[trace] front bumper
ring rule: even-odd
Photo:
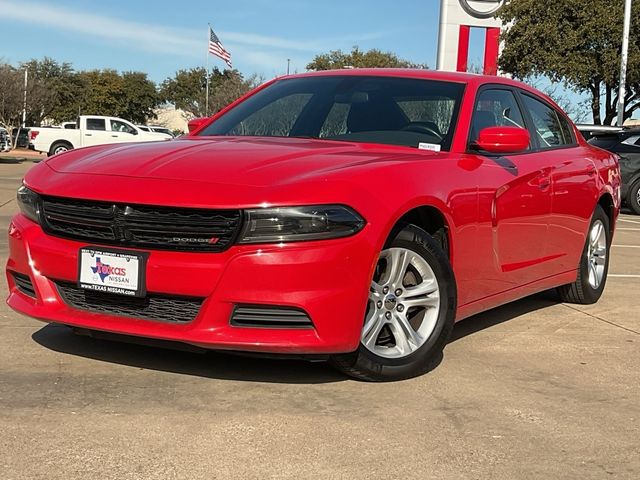
[[[9,231],[9,256],[7,267],[9,290],[8,305],[16,311],[41,320],[94,330],[187,343],[206,348],[272,353],[321,354],[349,352],[357,348],[365,312],[369,285],[376,258],[367,227],[355,236],[336,240],[275,245],[235,246],[222,253],[192,253],[151,250],[147,263],[146,282],[147,291],[158,294],[205,298],[195,320],[183,324],[139,319],[71,308],[59,295],[55,282],[77,282],[78,250],[88,244],[46,235],[37,224],[18,213],[12,220]],[[312,329],[236,327],[229,323],[235,305],[284,306],[304,310],[314,323]],[[12,272],[29,276],[35,291],[35,299],[17,288]]]

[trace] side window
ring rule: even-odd
[[[87,130],[100,131],[105,131],[106,129],[106,124],[105,119],[93,118],[87,118],[86,121],[86,126]]]
[[[478,140],[477,139],[481,130],[488,127],[501,126],[511,126],[525,128],[525,124],[522,114],[512,91],[499,89],[488,89],[482,91],[479,95],[474,110],[471,128],[471,132],[470,141]]]
[[[525,106],[529,112],[533,121],[534,133],[538,140],[541,149],[555,148],[574,144],[574,140],[571,134],[569,124],[553,108],[527,94],[522,95]]]
[[[112,132],[117,132],[133,134],[137,134],[137,131],[130,125],[124,122],[114,119],[110,119],[111,129]]]

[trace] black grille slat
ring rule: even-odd
[[[184,297],[149,293],[146,297],[138,298],[83,289],[72,283],[56,281],[55,284],[60,295],[66,304],[74,308],[91,312],[137,319],[168,322],[180,324],[188,323],[194,320],[198,314],[204,300],[203,298]]]
[[[29,276],[21,274],[15,272],[11,272],[12,275],[17,288],[23,293],[31,297],[36,298],[35,289],[31,280]]]
[[[230,246],[239,232],[242,218],[240,210],[213,210],[116,204],[54,197],[42,197],[43,228],[48,234],[79,240],[122,246],[157,249],[186,251],[219,252]]]
[[[314,328],[311,320],[307,314],[302,310],[294,308],[284,307],[258,306],[236,306],[232,314],[230,322],[232,326],[242,327],[265,328]]]

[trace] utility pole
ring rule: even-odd
[[[17,148],[18,138],[22,130],[26,128],[26,120],[27,98],[28,76],[28,69],[25,67],[24,80],[23,106],[22,116],[22,120],[21,127],[19,127],[14,139],[13,144],[13,149]],[[12,133],[13,132],[9,132],[10,138]]]
[[[26,118],[27,102],[27,98],[28,76],[28,70],[29,69],[25,68],[24,77],[24,93],[23,102],[22,123],[22,128],[26,128]]]
[[[623,30],[622,49],[620,73],[620,81],[618,97],[617,114],[617,126],[622,127],[624,120],[625,101],[626,91],[626,80],[628,57],[628,48],[630,32],[631,12],[632,0],[625,0],[624,26]]]
[[[287,62],[287,75],[291,74],[290,73],[290,60],[288,57]]]

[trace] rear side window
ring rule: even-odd
[[[569,124],[557,111],[546,104],[526,94],[522,95],[525,107],[528,111],[533,121],[534,133],[541,149],[555,148],[564,146],[573,145],[574,141]]]
[[[477,140],[481,130],[489,127],[502,126],[507,126],[525,128],[525,123],[521,112],[513,92],[509,90],[497,89],[486,89],[479,94],[474,111],[471,129],[471,141]]]
[[[105,119],[91,118],[87,118],[86,122],[87,130],[101,131],[105,131],[106,130],[106,126]]]

